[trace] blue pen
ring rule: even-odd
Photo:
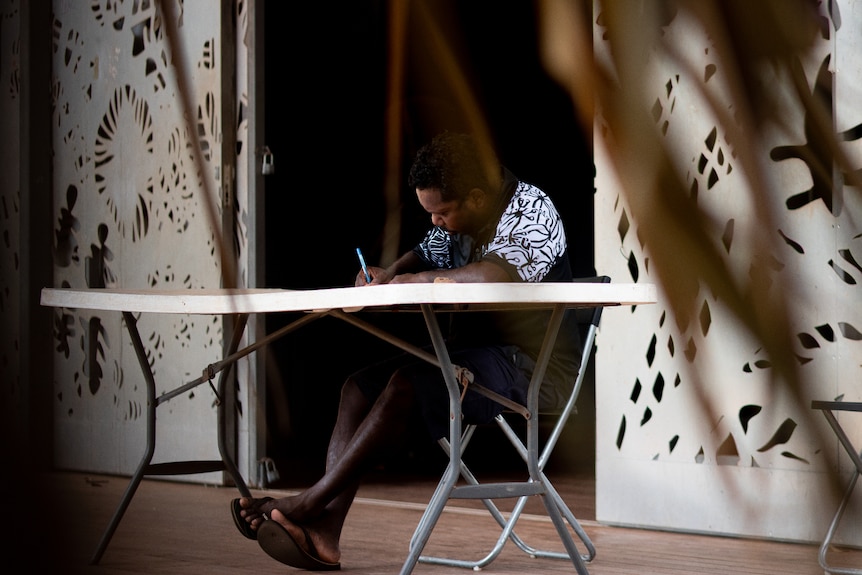
[[[361,249],[357,246],[356,251],[362,269],[364,273],[366,278],[366,282],[370,284],[372,280],[365,262]]]

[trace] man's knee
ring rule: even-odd
[[[357,381],[353,377],[348,377],[342,386],[341,393],[341,402],[344,404],[359,407],[366,407],[370,405],[370,401],[360,387]]]
[[[415,396],[415,381],[406,373],[402,370],[397,370],[391,376],[385,389],[384,394],[389,400],[413,402]]]

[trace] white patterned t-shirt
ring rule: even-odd
[[[430,267],[448,269],[460,267],[471,262],[496,259],[510,274],[515,281],[541,282],[566,253],[566,238],[561,218],[549,197],[540,188],[524,182],[518,182],[516,189],[498,221],[493,234],[488,242],[475,247],[473,238],[466,235],[450,233],[439,227],[433,227],[414,250]]]

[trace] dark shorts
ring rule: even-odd
[[[410,381],[414,382],[419,407],[427,428],[433,439],[449,436],[449,396],[440,368],[409,354],[405,354],[360,370],[351,376],[366,397],[373,402],[382,392],[392,375],[397,371]],[[512,346],[494,346],[490,347],[449,351],[452,364],[468,369],[473,373],[475,382],[501,395],[525,405],[529,383],[529,377],[516,366],[517,347]],[[464,424],[482,424],[490,422],[504,408],[500,404],[471,390],[469,386],[461,405]]]

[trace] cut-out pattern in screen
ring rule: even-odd
[[[804,121],[806,142],[802,144],[778,146],[771,151],[771,158],[776,161],[786,160],[791,158],[801,160],[806,166],[812,180],[811,188],[794,194],[786,200],[786,206],[793,211],[821,199],[829,212],[836,216],[841,212],[841,206],[834,198],[837,183],[833,181],[833,168],[836,164],[833,150],[817,135],[818,124],[822,119],[813,117],[813,113],[806,113]],[[827,55],[821,63],[811,96],[823,107],[817,109],[831,117],[833,113],[833,75],[829,68],[831,55]],[[849,129],[835,135],[838,141],[850,141],[862,139],[862,122]],[[797,82],[806,85],[807,79],[800,63],[796,61],[793,71],[797,78]],[[861,169],[855,171],[857,175],[862,173]],[[846,180],[847,173],[841,176]]]
[[[132,242],[138,240],[148,233],[153,202],[153,182],[151,177],[142,172],[141,167],[147,165],[142,159],[153,155],[153,122],[146,99],[140,98],[132,86],[127,85],[114,91],[109,106],[99,126],[95,142],[95,180],[98,193],[104,197],[119,232],[124,238],[130,230]]]

